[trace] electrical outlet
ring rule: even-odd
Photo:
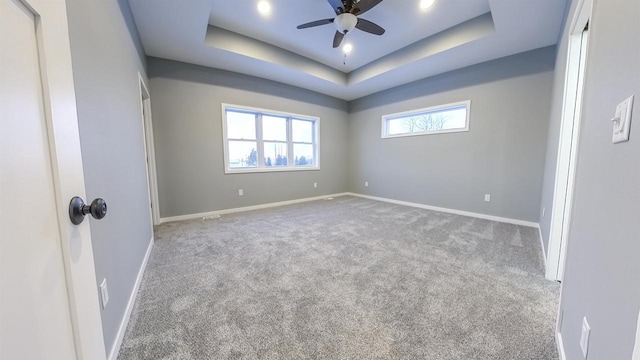
[[[491,200],[491,195],[489,194],[485,194],[484,197],[484,201],[486,202],[490,202]]]
[[[314,188],[317,188],[318,186],[317,182],[314,182],[313,185]]]
[[[100,289],[102,305],[102,308],[105,309],[109,300],[109,298],[107,284],[106,278],[105,278],[100,285]]]
[[[368,181],[365,181],[364,186],[367,187],[369,186]]]
[[[243,190],[244,189],[239,189],[238,191],[238,195],[241,196],[243,196],[244,195]]]
[[[586,316],[585,318],[584,316],[582,326],[582,331],[580,341],[580,346],[584,357],[586,360],[588,353],[590,331],[591,329],[587,321],[587,320]]]

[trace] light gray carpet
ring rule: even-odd
[[[222,216],[218,219],[167,223],[156,228],[156,242],[145,273],[118,359],[481,359],[530,360],[557,359],[554,338],[554,329],[558,284],[544,280],[538,233],[535,229],[350,197]]]

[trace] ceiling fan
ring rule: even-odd
[[[335,18],[331,18],[314,21],[297,26],[297,29],[303,29],[333,23],[336,27],[336,31],[333,42],[333,48],[339,47],[345,35],[350,32],[355,28],[359,29],[366,32],[377,35],[382,35],[386,31],[382,27],[370,21],[357,17],[383,1],[381,0],[327,0],[337,15]]]

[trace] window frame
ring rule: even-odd
[[[221,104],[222,114],[223,158],[225,174],[252,173],[278,172],[301,171],[315,171],[320,170],[320,118],[316,116],[306,115],[253,107],[223,103]],[[256,140],[229,139],[227,129],[227,110],[255,114]],[[257,163],[256,167],[234,168],[230,167],[229,150],[229,141],[252,141],[256,143]],[[286,117],[287,137],[286,141],[266,140],[263,137],[262,116]],[[264,153],[264,143],[281,143],[286,144],[287,152],[287,165],[267,167],[265,164]],[[312,143],[293,142],[293,120],[299,120],[311,122],[313,126]],[[294,144],[312,144],[314,153],[314,165],[295,165],[293,154]]]
[[[470,120],[471,100],[466,100],[457,102],[434,106],[412,110],[385,115],[382,116],[381,121],[381,139],[415,136],[430,135],[463,132],[468,132],[470,127]],[[394,134],[392,135],[388,134],[388,121],[402,117],[413,115],[417,115],[425,113],[436,113],[440,111],[444,111],[462,107],[463,104],[466,110],[465,128],[460,128],[443,130],[414,132],[410,133]]]

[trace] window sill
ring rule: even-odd
[[[466,128],[456,129],[444,130],[424,132],[405,133],[399,134],[390,135],[384,134],[381,137],[382,139],[397,138],[415,136],[446,134],[464,132],[468,132],[470,128]]]
[[[286,172],[309,171],[319,171],[321,167],[317,166],[318,167],[295,167],[273,168],[270,169],[266,168],[255,168],[233,169],[225,169],[225,174],[235,174],[258,173],[273,173]]]

